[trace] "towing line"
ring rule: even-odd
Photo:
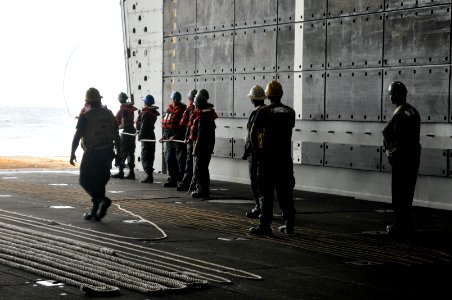
[[[162,142],[173,142],[182,143],[186,143],[186,141],[182,140],[175,140],[166,139],[161,141]],[[150,139],[142,139],[139,141],[144,142],[160,142],[160,140]],[[135,136],[138,134],[134,133],[127,133],[122,131],[122,132],[119,133],[123,135]]]

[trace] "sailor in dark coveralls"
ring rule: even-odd
[[[84,152],[80,167],[80,172],[79,183],[91,197],[93,205],[90,213],[84,213],[84,220],[99,221],[105,216],[108,208],[111,204],[111,200],[105,196],[106,190],[106,186],[110,178],[110,170],[112,166],[112,162],[115,157],[114,149],[115,147],[117,152],[116,157],[120,157],[120,140],[117,123],[115,117],[111,111],[102,106],[101,99],[102,97],[97,89],[91,87],[86,93],[86,100],[88,106],[84,113],[80,115],[76,128],[76,132],[73,139],[71,151],[70,164],[75,165],[76,159],[75,153],[81,139]]]
[[[271,225],[273,217],[273,205],[274,191],[276,190],[279,204],[285,224],[279,227],[279,231],[289,234],[294,234],[294,224],[295,212],[293,196],[293,189],[295,185],[295,181],[293,173],[293,162],[291,154],[292,148],[292,130],[295,125],[295,112],[292,108],[281,103],[283,92],[282,86],[276,81],[271,81],[266,88],[266,93],[267,97],[270,101],[269,105],[260,109],[256,116],[254,124],[251,130],[251,138],[254,149],[262,149],[259,154],[259,163],[260,165],[258,179],[260,188],[263,192],[263,197],[260,204],[261,212],[259,216],[260,222],[259,226],[250,228],[249,233],[259,235],[268,235],[272,233]]]
[[[396,108],[383,130],[384,144],[392,170],[392,203],[394,214],[394,224],[386,226],[388,235],[406,235],[412,231],[411,210],[415,189],[420,160],[421,147],[419,142],[420,136],[420,118],[419,114],[415,108],[406,102],[407,90],[404,84],[399,81],[395,81],[390,84],[388,91],[392,101]]]

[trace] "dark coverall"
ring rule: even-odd
[[[169,176],[170,177],[169,181],[177,185],[177,182],[182,180],[185,171],[186,149],[185,143],[167,141],[164,146],[164,154]],[[177,105],[170,103],[166,111],[162,121],[162,136],[165,141],[172,137],[175,140],[184,140],[185,136],[184,128],[180,128],[179,123],[186,108],[186,104],[180,103]]]
[[[392,168],[392,203],[394,214],[394,228],[402,230],[411,230],[412,226],[411,221],[411,210],[415,189],[420,160],[421,147],[419,142],[420,136],[420,118],[419,114],[415,108],[409,104],[405,103],[397,107],[391,118],[387,123],[383,131],[384,143],[389,162]]]
[[[209,194],[210,180],[209,166],[215,143],[215,128],[216,130],[215,120],[217,116],[212,104],[208,104],[208,108],[197,110],[191,131],[190,137],[194,142],[193,152],[194,160],[194,172],[193,174],[196,187],[196,191],[198,194],[207,196]]]
[[[155,140],[155,133],[154,131],[157,118],[160,114],[155,106],[146,106],[142,108],[142,112],[137,119],[136,126],[139,131],[138,138],[140,140]],[[144,172],[152,175],[154,168],[153,168],[155,157],[155,142],[141,142],[141,160]]]
[[[269,227],[272,221],[273,215],[273,207],[274,189],[276,191],[280,208],[281,208],[283,220],[287,222],[293,222],[295,217],[295,212],[293,196],[293,190],[295,183],[295,179],[293,173],[293,161],[291,156],[292,144],[292,129],[295,124],[295,111],[291,108],[280,103],[276,104],[272,103],[258,111],[252,131],[253,144],[257,144],[262,143],[262,150],[255,153],[260,157],[259,161],[262,165],[261,172],[258,176],[259,186],[263,193],[263,197],[260,202],[261,211],[260,220],[262,226]],[[261,132],[262,135],[255,141],[254,137],[255,132]],[[261,146],[255,147],[255,149]]]
[[[258,112],[261,108],[265,107],[265,104],[257,107],[252,111],[248,120],[247,127],[248,132],[245,143],[245,150],[243,155],[243,159],[247,159],[248,161],[249,173],[253,195],[255,202],[255,209],[260,210],[260,202],[263,195],[259,192],[258,178],[258,174],[262,172],[258,170],[260,165],[252,143],[250,134],[252,126],[253,126]]]
[[[114,116],[110,110],[101,107],[97,108],[91,108],[79,117],[76,129],[80,134],[84,148],[84,152],[80,167],[79,183],[92,198],[93,206],[96,207],[101,200],[105,198],[106,186],[110,178],[110,170],[112,166],[112,162],[115,156],[114,151],[114,146],[113,142],[118,130],[118,126]]]
[[[135,151],[136,145],[135,140],[135,136],[130,134],[135,134],[136,132],[134,125],[134,112],[138,109],[131,103],[122,103],[120,108],[116,115],[116,119],[119,125],[119,129],[123,129],[123,133],[130,133],[128,134],[121,134],[121,145],[122,151],[118,167],[119,167],[120,171],[124,169],[126,160],[130,171],[133,171],[135,166]]]

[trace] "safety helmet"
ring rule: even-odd
[[[273,80],[267,84],[265,92],[267,97],[282,97],[283,93],[283,91],[282,87],[280,83],[274,80]]]
[[[393,81],[389,86],[388,90],[388,94],[392,96],[401,97],[406,97],[407,93],[407,90],[405,86],[402,82],[398,81]]]
[[[126,94],[122,92],[118,95],[118,98],[119,102],[123,103],[127,101],[128,97],[127,94]]]
[[[150,94],[146,95],[143,99],[143,100],[145,104],[145,105],[150,106],[154,104],[155,102],[154,97],[151,95]]]
[[[194,100],[195,97],[198,91],[195,89],[191,89],[188,94],[187,96],[189,100]]]
[[[267,97],[266,96],[264,89],[259,85],[254,85],[251,89],[248,95],[249,98],[253,100],[263,100]]]
[[[182,97],[180,93],[181,92],[175,91],[173,91],[171,95],[171,99],[177,102],[181,101]]]
[[[209,94],[207,90],[203,89],[202,89],[198,91],[194,99],[194,104],[197,106],[201,106],[206,104],[208,99],[209,99]]]
[[[86,92],[85,100],[89,103],[97,101],[101,101],[102,97],[99,92],[96,88],[90,87]]]

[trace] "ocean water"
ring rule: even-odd
[[[77,121],[74,116],[70,116],[65,108],[33,107],[0,107],[0,136],[1,140],[0,147],[0,156],[26,156],[49,157],[70,157],[72,139],[74,134]],[[80,146],[76,153],[77,157],[82,154]]]

